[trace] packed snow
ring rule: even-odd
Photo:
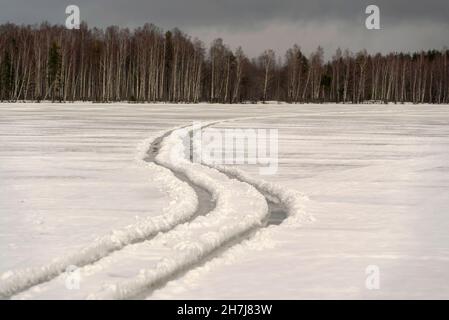
[[[241,105],[81,104],[0,104],[0,294],[17,299],[145,298],[149,299],[258,298],[449,298],[449,216],[449,106],[423,105]],[[155,138],[176,128],[192,125],[193,121],[202,121],[216,128],[273,128],[279,130],[279,170],[277,174],[260,176],[258,167],[253,165],[225,166],[191,163],[182,157],[187,131],[179,128],[165,138],[156,164],[143,162],[146,150]],[[218,204],[212,212],[189,221],[199,202],[192,189],[174,176],[172,171],[183,172],[191,180],[209,190]],[[278,226],[263,227],[262,222],[267,215],[266,196],[275,197],[287,207],[290,217]],[[67,288],[65,269],[71,265],[79,266],[80,284],[75,290]],[[376,266],[379,271],[379,287],[371,290],[366,285],[368,266]]]

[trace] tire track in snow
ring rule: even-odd
[[[216,202],[211,193],[206,189],[192,182],[184,173],[180,172],[174,171],[168,168],[165,168],[171,171],[176,178],[186,183],[195,191],[198,201],[197,207],[195,213],[190,217],[184,221],[180,221],[180,224],[187,222],[192,220],[198,216],[204,215],[213,210],[216,206]],[[167,132],[163,135],[155,139],[151,144],[146,154],[146,156],[143,160],[147,162],[153,162],[162,167],[166,167],[157,160],[157,156],[160,150],[162,141],[176,129],[174,129]]]
[[[311,218],[305,214],[303,204],[306,199],[303,195],[295,191],[287,190],[278,185],[249,177],[241,171],[237,169],[224,166],[215,166],[203,163],[201,166],[210,168],[224,174],[227,178],[249,186],[254,189],[263,196],[269,210],[260,223],[251,225],[221,239],[212,245],[200,247],[199,251],[192,257],[187,256],[172,263],[172,265],[158,273],[156,273],[151,270],[147,270],[148,276],[145,276],[145,272],[136,279],[121,282],[114,286],[112,290],[91,296],[91,298],[99,299],[135,299],[144,298],[150,296],[154,291],[163,287],[169,282],[178,278],[190,271],[205,264],[229,249],[242,242],[251,238],[258,231],[270,225],[278,225],[288,218],[291,224],[311,220]],[[191,139],[192,129],[189,129],[187,136],[189,139],[188,144],[191,148]],[[225,121],[216,121],[204,125],[202,129],[207,127]],[[241,120],[239,119],[233,119],[228,121]],[[175,171],[177,169],[170,168]]]

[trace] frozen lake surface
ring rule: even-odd
[[[190,205],[188,191],[176,192],[189,186],[177,185],[156,168],[143,166],[137,159],[139,146],[145,139],[180,126],[191,125],[193,121],[212,121],[241,118],[230,122],[217,122],[213,128],[270,128],[279,130],[279,168],[277,174],[260,176],[258,166],[240,164],[239,169],[255,179],[262,179],[305,195],[304,210],[313,220],[284,223],[262,228],[252,236],[200,264],[196,264],[146,296],[150,298],[200,299],[213,298],[235,299],[368,298],[449,298],[449,105],[238,105],[48,104],[0,104],[0,288],[14,287],[17,270],[38,269],[51,263],[54,259],[80,252],[100,237],[111,235],[112,242],[126,226],[147,222]],[[123,246],[112,254],[99,252],[98,260],[83,268],[79,291],[65,288],[62,274],[14,293],[13,298],[66,298],[111,297],[103,291],[119,282],[135,289],[133,279],[149,278],[147,269],[159,272],[162,264],[168,266],[180,243],[187,245],[195,242],[190,228],[210,240],[233,222],[220,217],[218,210],[215,226],[211,217],[201,218],[196,224],[187,222],[170,231],[141,243]],[[225,198],[233,196],[233,212],[250,224],[265,210],[259,202],[265,198],[217,173],[193,166],[192,173],[212,177],[216,187],[228,185],[222,191]],[[374,265],[379,271],[379,289],[368,290],[366,269]]]

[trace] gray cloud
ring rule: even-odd
[[[150,22],[167,29],[177,27],[208,42],[219,35],[233,47],[242,45],[250,55],[255,55],[264,48],[271,47],[281,52],[293,43],[299,43],[306,51],[310,51],[320,44],[329,52],[339,46],[356,50],[366,48],[371,51],[417,50],[435,48],[439,49],[449,44],[448,21],[449,1],[445,0],[305,0],[129,0],[125,1],[113,0],[0,0],[0,22],[37,23],[47,20],[53,23],[65,23],[65,7],[70,4],[76,4],[80,7],[82,17],[89,25],[102,27],[113,24],[128,27],[135,27]],[[364,27],[364,10],[368,4],[377,4],[381,9],[382,31],[367,31]]]

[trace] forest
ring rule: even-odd
[[[177,29],[165,31],[150,23],[133,30],[112,26],[105,29],[89,28],[84,22],[79,29],[69,30],[62,26],[43,23],[32,26],[9,24],[0,25],[0,101],[79,101],[112,102],[117,101],[191,103],[203,102],[218,103],[251,103],[263,101],[283,101],[291,103],[361,103],[372,102],[449,103],[449,50],[433,50],[410,53],[369,54],[365,50],[355,53],[345,50],[338,49],[329,60],[325,60],[323,48],[319,47],[311,55],[304,55],[299,45],[293,45],[284,55],[278,56],[274,50],[268,49],[255,58],[248,57],[240,47],[233,51],[220,39],[214,40],[209,46]]]

